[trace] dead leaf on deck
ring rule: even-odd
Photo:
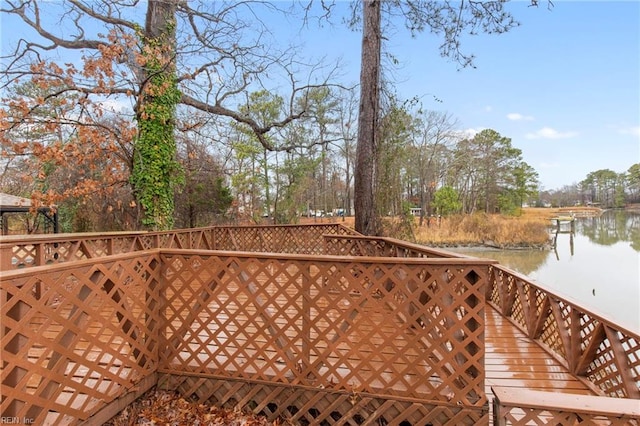
[[[188,401],[175,392],[156,390],[152,390],[131,404],[120,413],[104,425],[109,426],[180,426],[184,425],[203,426],[277,426],[276,422],[269,422],[263,417],[244,413],[239,410],[230,410]]]

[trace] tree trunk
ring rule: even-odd
[[[376,235],[378,231],[378,222],[375,201],[375,169],[377,161],[376,148],[380,102],[379,101],[380,92],[381,24],[381,0],[363,0],[363,24],[362,57],[360,81],[360,100],[358,124],[358,134],[356,152],[356,162],[354,188],[355,230],[365,235]]]
[[[162,230],[171,229],[173,225],[174,203],[174,189],[180,177],[179,168],[176,158],[176,145],[174,131],[174,122],[176,106],[180,100],[180,93],[177,88],[175,63],[176,25],[176,9],[178,0],[150,0],[148,3],[141,55],[144,64],[141,73],[143,88],[137,104],[137,112],[138,136],[135,143],[133,168],[131,180],[136,198],[144,213],[142,223],[145,228],[153,230]]]
[[[345,194],[345,201],[343,207],[344,208],[343,213],[343,217],[342,215],[343,223],[346,219],[346,216],[351,214],[351,173],[350,160],[348,157],[346,160],[346,170],[345,183],[346,181],[345,189],[346,193]]]

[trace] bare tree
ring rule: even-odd
[[[339,126],[342,143],[338,148],[340,155],[344,162],[343,168],[344,174],[344,185],[345,187],[341,206],[343,210],[343,217],[352,214],[352,205],[353,201],[352,190],[353,173],[355,160],[355,147],[357,136],[357,124],[356,126],[358,102],[357,95],[354,90],[348,90],[343,98],[341,103],[338,108],[339,112],[340,120]]]
[[[453,145],[458,139],[454,130],[457,126],[457,121],[448,113],[433,111],[425,111],[420,114],[418,127],[419,127],[417,138],[413,141],[413,154],[411,158],[417,179],[417,192],[420,209],[420,225],[423,224],[425,214],[431,214],[431,201],[438,184],[445,176],[448,163],[447,157]]]
[[[285,150],[291,147],[274,145],[266,135],[274,129],[281,128],[305,114],[305,102],[299,102],[310,88],[324,85],[333,70],[302,63],[291,49],[275,50],[266,24],[258,18],[264,13],[278,13],[277,4],[266,2],[224,2],[165,0],[150,0],[143,4],[136,0],[67,0],[57,3],[41,0],[8,0],[3,2],[0,13],[16,16],[34,35],[16,41],[6,56],[0,78],[2,88],[29,81],[52,89],[46,98],[22,106],[23,116],[29,116],[42,102],[73,95],[78,97],[75,119],[86,126],[95,125],[95,117],[109,113],[101,107],[107,102],[128,103],[132,106],[128,122],[135,121],[137,130],[129,142],[134,145],[130,180],[149,228],[166,228],[172,225],[173,190],[180,182],[179,168],[175,162],[176,148],[174,137],[176,108],[188,107],[242,123],[252,129],[260,143],[268,150]],[[272,122],[260,123],[237,109],[246,93],[265,88],[274,82],[289,82],[290,87],[286,96],[287,113]],[[3,124],[3,130],[22,125],[20,119]],[[304,84],[297,79],[298,72],[306,69]],[[10,145],[12,141],[2,140],[4,145]],[[49,117],[52,124],[57,117]]]

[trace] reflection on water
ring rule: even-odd
[[[462,248],[458,249],[446,249],[448,250],[472,256],[493,259],[510,268],[523,274],[530,275],[541,267],[546,261],[552,252],[548,250],[504,250],[484,248]]]
[[[555,250],[501,250],[457,249],[453,251],[474,256],[491,258],[510,268],[526,275],[542,287],[548,288],[554,293],[572,300],[594,312],[604,316],[636,333],[640,333],[640,214],[621,211],[607,211],[599,217],[577,219],[575,225],[575,235],[568,232],[558,232]]]
[[[596,244],[607,246],[613,245],[619,242],[630,242],[633,250],[640,252],[640,213],[633,213],[622,211],[609,211],[604,213],[599,217],[581,219],[577,223],[577,232],[588,237],[590,241]]]

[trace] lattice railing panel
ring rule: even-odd
[[[549,348],[563,357],[562,358],[567,359],[569,355],[567,344],[568,332],[570,328],[570,324],[567,320],[568,316],[566,310],[568,305],[556,299],[550,300],[551,309],[544,318],[545,320],[539,339],[542,342]],[[553,307],[553,302],[556,302],[555,309]]]
[[[157,254],[141,253],[137,255],[114,256],[99,262],[83,261],[47,267],[45,274],[40,268],[3,272],[1,276],[2,314],[0,345],[2,349],[2,400],[0,408],[3,417],[25,419],[35,424],[65,424],[86,418],[129,389],[157,368],[160,323],[158,315],[161,302],[158,285],[159,265]],[[39,298],[35,297],[35,288],[42,286]]]
[[[4,270],[66,262],[123,253],[160,248],[249,251],[254,252],[270,252],[312,254],[323,254],[323,235],[358,235],[355,231],[339,224],[319,224],[311,225],[239,226],[186,229],[150,233],[146,232],[108,233],[95,237],[95,234],[59,234],[0,237],[0,266]]]
[[[260,252],[314,254],[324,254],[324,248],[323,235],[356,235],[355,231],[338,224],[320,224],[316,225],[296,225],[262,226],[212,227],[217,250],[226,250]]]
[[[256,256],[224,254],[186,254],[163,252],[166,304],[167,347],[161,350],[162,368],[176,373],[215,374],[224,377],[373,393],[386,393],[436,401],[455,401],[465,405],[481,406],[487,402],[484,393],[484,331],[483,283],[487,264],[478,263],[456,264],[418,259],[354,263],[336,258],[311,258],[299,257],[288,259],[265,255]]]
[[[496,264],[492,269],[490,284],[487,294],[488,300],[504,315],[509,318],[529,336],[536,339],[552,352],[565,361],[566,365],[571,372],[588,380],[609,396],[615,397],[640,399],[640,337],[633,333],[567,300],[553,294],[528,280],[525,277]]]
[[[406,258],[465,258],[466,256],[458,255],[454,253],[411,243],[391,238],[375,237],[356,235],[326,235],[324,239],[325,250],[325,254],[343,256],[395,257]]]
[[[273,237],[272,232],[261,232],[261,230],[253,227],[249,228],[221,228],[217,230],[216,237],[217,249],[222,250],[232,250],[258,252],[262,251],[267,253],[273,246]]]
[[[325,250],[326,254],[341,256],[361,256],[384,257],[397,257],[397,253],[393,246],[387,244],[383,239],[364,239],[345,237],[325,237]]]
[[[508,301],[510,307],[509,309],[511,317],[516,321],[520,323],[525,323],[529,320],[527,317],[529,306],[527,287],[526,283],[520,280],[513,280],[511,285],[515,287],[514,291],[519,293],[518,297],[514,297]]]
[[[164,374],[159,378],[159,387],[178,391],[195,402],[223,407],[265,416],[271,421],[303,426],[310,425],[359,425],[363,424],[384,425],[405,425],[422,426],[434,424],[467,425],[489,424],[488,407],[465,407],[454,404],[434,403],[427,401],[406,400],[399,397],[375,395],[355,391],[351,392],[259,382],[229,380],[225,377],[197,377]]]
[[[594,341],[599,338],[600,326],[600,322],[595,318],[593,318],[586,314],[575,311],[580,317],[577,321],[580,325],[580,348],[582,351],[587,350]]]
[[[592,382],[605,392],[606,395],[616,397],[626,397],[631,393],[633,396],[633,389],[628,389],[628,382],[633,381],[638,382],[640,374],[640,362],[637,355],[640,354],[640,345],[637,339],[630,337],[611,331],[614,335],[609,339],[605,339],[601,341],[592,362],[588,365],[586,374]],[[629,363],[624,363],[620,366],[619,352],[621,351],[628,356]]]
[[[3,264],[3,270],[16,269],[20,269],[26,267],[36,266],[37,252],[36,254],[37,246],[29,243],[21,243],[14,246],[7,246],[0,254],[1,260]]]
[[[211,250],[215,249],[215,241],[213,238],[213,232],[212,228],[206,228],[198,231],[194,231],[189,233],[189,238],[190,248],[199,249],[206,249]]]
[[[58,235],[44,236],[40,240],[32,236],[23,241],[17,240],[12,243],[3,243],[0,255],[2,259],[2,270],[17,269],[24,267],[39,266],[74,261],[142,250],[147,248],[136,244],[136,237],[128,234],[122,234],[106,235],[98,237],[79,234],[71,234],[67,239]],[[15,236],[10,238],[15,241]]]
[[[610,343],[607,341],[603,341],[598,349],[599,356],[595,359],[594,363],[596,368],[590,372],[591,380],[600,388],[606,390],[607,395],[624,396],[624,387],[620,377],[618,367],[615,361],[615,355],[612,350]]]
[[[137,236],[133,235],[129,235],[127,236],[123,235],[116,238],[112,238],[107,241],[105,245],[107,246],[106,254],[111,255],[125,253],[129,253],[135,251],[145,250],[149,248],[142,248],[139,240]]]

